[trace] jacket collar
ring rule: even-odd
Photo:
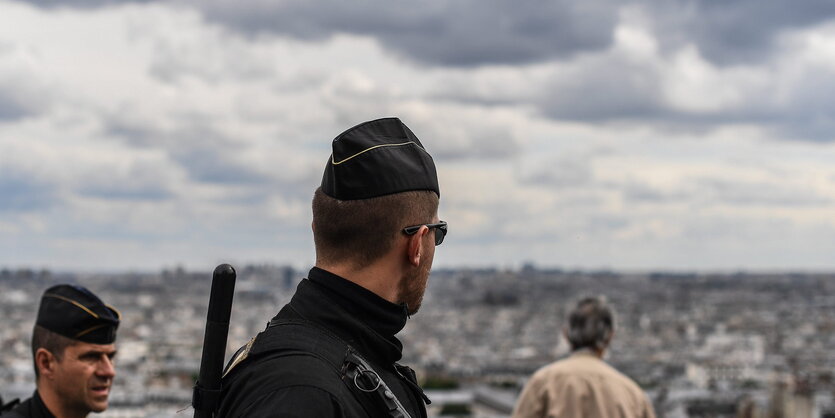
[[[291,307],[305,319],[320,324],[338,335],[364,355],[370,356],[375,361],[391,365],[402,357],[402,343],[394,336],[405,326],[408,316],[406,306],[392,303],[370,291],[348,280],[324,270],[314,267],[309,273],[308,278],[300,283],[290,303]]]
[[[32,397],[32,408],[30,411],[32,417],[56,418],[47,407],[40,396],[38,390],[35,391]]]

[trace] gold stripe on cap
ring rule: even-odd
[[[80,332],[73,337],[74,339],[78,339],[78,338],[91,332],[95,330],[109,325],[107,324],[100,324],[87,329]]]
[[[60,299],[70,303],[80,308],[89,314],[98,319],[100,315],[98,315],[91,310],[80,303],[76,301],[66,297],[60,295],[52,294],[44,294],[44,297],[52,297]]]
[[[418,145],[413,141],[403,143],[395,144],[382,144],[371,147],[357,153],[339,161],[335,161],[332,154],[332,164],[337,165],[341,164],[358,156],[362,154],[377,148],[384,147],[402,146],[411,144]],[[417,147],[423,149],[423,148],[419,146]]]
[[[105,304],[105,306],[116,313],[117,319],[117,320],[121,320],[121,315],[120,311],[110,305]]]

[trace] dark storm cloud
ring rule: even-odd
[[[677,0],[673,1],[645,0],[639,2],[650,16],[658,39],[666,46],[679,47],[690,42],[697,45],[702,54],[713,63],[723,65],[759,61],[769,56],[779,35],[787,30],[802,28],[825,22],[835,17],[835,2],[828,0],[811,0],[800,3],[777,0],[738,0],[724,1],[702,0]]]
[[[148,3],[156,0],[18,0],[22,2],[33,4],[39,7],[48,8],[93,8],[117,5],[127,3]]]
[[[603,49],[609,45],[622,6],[636,6],[643,11],[662,45],[675,48],[693,42],[712,63],[723,64],[758,61],[769,55],[779,34],[785,31],[821,23],[835,16],[835,2],[828,0],[811,0],[799,3],[776,0],[736,0],[726,1],[704,0],[648,0],[579,2],[567,0],[548,2],[517,2],[502,0],[435,0],[413,3],[372,0],[353,2],[334,0],[315,2],[302,0],[242,2],[230,0],[181,0],[169,3],[183,5],[199,10],[209,19],[241,32],[255,35],[269,33],[313,40],[323,39],[335,34],[344,33],[372,36],[399,54],[424,63],[457,66],[468,66],[497,63],[511,64],[533,62],[566,57],[576,53]],[[24,0],[42,7],[97,7],[128,3],[144,3],[152,0]]]
[[[248,35],[271,34],[318,41],[342,33],[371,36],[391,51],[421,63],[448,66],[475,66],[485,64],[521,64],[560,58],[559,68],[573,68],[567,73],[560,70],[551,82],[542,83],[534,97],[493,91],[479,92],[467,91],[465,86],[451,86],[440,98],[471,104],[497,105],[534,104],[544,116],[557,120],[593,122],[632,121],[695,131],[709,129],[728,123],[752,123],[772,129],[778,136],[791,139],[822,141],[835,141],[835,119],[827,112],[835,103],[828,91],[834,86],[832,72],[804,74],[798,86],[775,86],[775,90],[790,91],[780,102],[769,102],[767,93],[718,110],[682,110],[669,103],[662,84],[664,57],[658,62],[621,53],[577,54],[606,50],[613,40],[613,31],[626,6],[644,13],[646,25],[667,54],[692,44],[711,62],[722,65],[759,61],[774,67],[773,53],[788,53],[786,46],[776,45],[780,35],[794,29],[806,28],[835,17],[835,1],[813,0],[799,4],[774,0],[644,0],[577,2],[565,0],[532,3],[497,0],[432,0],[415,4],[381,0],[312,2],[301,0],[238,2],[230,0],[179,0],[169,3],[201,11],[207,20]],[[269,65],[249,67],[229,62],[210,69],[199,59],[177,59],[182,50],[161,48],[160,59],[149,70],[155,77],[176,84],[182,74],[197,74],[210,82],[232,70],[247,79],[271,74]],[[185,153],[174,157],[188,163],[189,171],[199,179],[219,180],[209,161],[226,159],[203,155],[197,161]],[[4,100],[0,85],[0,120],[21,117],[32,108],[24,101]],[[39,6],[93,7],[117,4],[121,1],[90,0],[74,1],[31,0]],[[259,175],[244,166],[227,170],[236,181],[256,181]],[[506,148],[488,146],[501,141],[485,140],[484,156],[509,155]],[[453,143],[438,152],[452,157],[466,148]],[[120,133],[144,141],[154,137],[127,129]]]
[[[169,3],[198,9],[208,19],[240,32],[252,35],[275,34],[309,40],[321,40],[337,34],[350,34],[374,37],[392,51],[418,62],[454,66],[471,66],[485,64],[509,64],[541,61],[556,57],[567,57],[579,52],[599,50],[610,46],[614,26],[617,21],[618,3],[612,0],[577,2],[566,0],[530,3],[501,0],[433,0],[417,3],[408,3],[379,0],[348,2],[333,0],[314,2],[295,0],[277,2],[265,1],[242,3],[230,0],[181,0]],[[97,0],[19,0],[45,8],[71,7],[78,8],[106,7],[123,3],[144,3],[153,1],[123,0],[119,1]]]
[[[597,123],[620,122],[653,123],[663,130],[682,132],[703,133],[724,125],[742,123],[760,126],[777,137],[789,140],[816,141],[835,141],[835,119],[830,110],[835,104],[835,97],[829,93],[835,88],[835,71],[821,66],[804,66],[801,75],[784,75],[780,69],[773,78],[773,86],[766,86],[746,92],[746,98],[733,105],[721,106],[716,109],[682,109],[672,105],[660,80],[670,75],[653,63],[637,62],[618,55],[607,59],[588,60],[573,71],[554,78],[542,87],[542,93],[534,102],[544,116],[557,120],[593,122]],[[465,95],[462,102],[479,102],[481,98]],[[487,105],[492,104],[491,100],[485,99]]]
[[[240,3],[229,0],[202,1],[189,3],[202,10],[209,19],[248,33],[273,33],[306,39],[320,39],[340,33],[372,36],[392,50],[420,62],[456,66],[468,66],[493,63],[516,63],[538,61],[554,57],[566,57],[578,52],[604,48],[610,44],[618,10],[612,1],[579,2],[564,0],[548,2],[518,2],[499,0],[437,0],[414,3],[393,2],[384,0],[352,2],[334,0],[319,2],[296,0],[277,2],[262,2],[242,8]]]
[[[348,33],[372,36],[393,50],[420,62],[456,66],[527,63],[565,57],[576,53],[603,49],[610,44],[621,6],[634,5],[644,11],[663,45],[678,47],[693,42],[710,61],[720,65],[761,60],[769,55],[779,34],[785,31],[821,23],[835,16],[835,1],[813,0],[800,4],[776,0],[684,0],[670,1],[652,0],[575,2],[569,1],[542,2],[482,1],[422,1],[418,7],[404,7],[404,3],[385,1],[345,2],[338,1],[316,2],[296,0],[277,3],[267,2],[245,8],[230,0],[214,0],[194,3],[210,19],[248,33],[275,33],[309,39],[319,39],[337,33]]]

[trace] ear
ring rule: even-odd
[[[51,379],[54,373],[55,369],[55,364],[57,360],[53,354],[44,348],[39,348],[35,353],[35,364],[38,369],[39,375],[48,379]]]
[[[422,251],[422,245],[423,239],[429,231],[429,228],[424,225],[415,234],[408,236],[407,247],[407,257],[409,264],[416,266],[420,266],[420,259]]]

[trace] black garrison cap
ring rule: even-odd
[[[324,172],[321,188],[325,194],[339,200],[356,200],[415,190],[430,190],[440,196],[439,186],[435,166],[432,158],[412,131],[397,118],[384,118],[363,123],[348,129],[333,140],[332,145],[333,152]]]
[[[95,295],[87,289],[80,286],[61,284],[47,289],[42,296],[36,324],[56,333],[74,340],[96,344],[109,344],[115,341],[117,328],[120,320],[120,313],[115,309],[105,304]]]

